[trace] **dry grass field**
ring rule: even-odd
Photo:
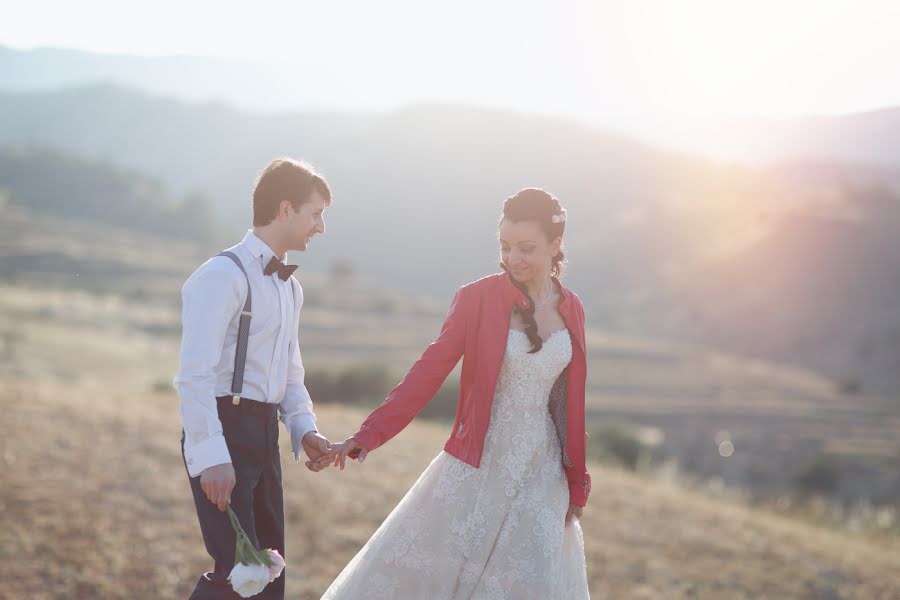
[[[5,434],[0,442],[3,474],[0,538],[0,597],[11,599],[121,599],[186,597],[195,576],[207,565],[178,448],[179,431],[173,394],[109,392],[58,383],[5,378],[2,387]],[[851,534],[805,525],[740,506],[707,499],[664,484],[642,480],[629,474],[593,465],[595,488],[583,520],[587,548],[592,598],[724,598],[895,599],[900,588],[900,543],[865,539]],[[445,432],[437,425],[417,422],[363,465],[311,475],[284,450],[290,598],[315,599],[383,519],[440,448]],[[364,415],[344,407],[320,407],[320,427],[334,438],[349,434]]]
[[[197,574],[208,566],[178,449],[180,432],[176,396],[159,383],[171,378],[177,358],[177,337],[171,334],[171,310],[109,296],[7,285],[0,288],[0,333],[2,337],[0,383],[3,435],[0,439],[0,582],[0,598],[14,600],[179,598],[187,595]],[[900,587],[900,541],[891,537],[869,537],[793,521],[728,500],[712,499],[660,482],[594,464],[594,491],[584,519],[592,597],[601,599],[774,598],[888,600],[898,598]],[[315,599],[348,561],[439,450],[447,433],[441,425],[418,421],[362,465],[312,475],[284,454],[288,528],[289,598]],[[336,439],[351,433],[365,414],[349,408],[324,404],[318,408],[321,430]]]

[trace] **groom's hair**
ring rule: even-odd
[[[296,209],[310,200],[313,193],[319,193],[324,199],[327,206],[331,204],[331,191],[324,177],[317,173],[310,164],[285,157],[274,160],[265,167],[257,179],[253,195],[253,226],[265,226],[274,219],[283,200],[289,200]]]

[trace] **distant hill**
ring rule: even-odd
[[[179,56],[152,58],[121,54],[103,54],[63,48],[40,48],[32,50],[17,50],[0,45],[0,89],[21,92],[47,92],[75,86],[106,84],[132,87],[146,93],[192,102],[223,101],[250,109],[263,110],[282,110],[334,105],[341,100],[341,90],[336,86],[327,86],[321,78],[303,87],[294,77],[289,84],[285,83],[285,67],[271,62],[205,57]],[[297,67],[291,65],[290,70],[295,73]]]
[[[335,203],[328,216],[333,225],[326,241],[308,256],[314,266],[324,267],[338,256],[350,256],[363,271],[415,282],[431,292],[448,293],[461,282],[496,267],[495,228],[503,199],[525,185],[545,185],[566,202],[576,216],[569,227],[574,236],[612,230],[633,208],[651,205],[675,190],[685,189],[682,180],[710,169],[704,162],[685,160],[629,140],[557,119],[537,119],[497,110],[428,105],[382,115],[303,114],[275,117],[246,114],[220,105],[188,105],[109,86],[97,86],[44,94],[0,94],[0,144],[39,144],[59,148],[74,155],[119,163],[160,177],[178,193],[200,189],[210,197],[217,212],[238,230],[249,222],[252,185],[259,169],[274,156],[286,154],[309,159],[334,183]],[[401,257],[406,270],[419,274],[406,276],[386,257]],[[436,228],[462,235],[465,239],[432,235]],[[440,273],[434,270],[435,258],[454,257],[442,263]]]
[[[646,132],[645,138],[669,147],[717,160],[764,166],[813,161],[840,162],[879,168],[900,180],[900,107],[887,107],[882,109],[832,116],[812,116],[787,119],[747,118],[721,118],[687,119],[670,127]]]
[[[21,206],[35,212],[118,226],[167,238],[192,239],[208,245],[220,243],[225,239],[220,220],[210,209],[206,199],[197,193],[186,196],[183,200],[176,200],[161,180],[108,163],[81,159],[52,150],[33,147],[0,147],[0,192],[5,202]]]
[[[358,100],[360,91],[338,76],[318,70],[263,61],[190,56],[148,57],[106,54],[59,48],[20,50],[0,46],[0,89],[9,92],[50,92],[68,88],[101,85],[132,88],[142,93],[186,102],[236,106],[246,110],[269,112],[308,112],[323,107],[351,107],[356,110],[373,110],[397,104],[396,98],[389,89],[365,88],[365,100]],[[698,118],[653,125],[630,133],[651,143],[717,160],[756,165],[769,165],[811,160],[848,162],[891,170],[900,179],[900,106],[837,116],[813,116],[784,119],[745,117]],[[295,77],[300,70],[304,77]]]
[[[849,184],[838,192],[846,207],[843,213],[809,210],[783,216],[758,242],[702,270],[695,271],[678,283],[672,312],[684,317],[680,332],[697,331],[696,340],[713,340],[735,351],[752,355],[764,355],[771,360],[793,360],[802,356],[804,362],[836,377],[848,390],[867,385],[887,394],[897,390],[897,379],[893,375],[900,367],[900,219],[900,198],[897,193],[872,182]]]
[[[237,236],[249,222],[249,198],[255,174],[271,157],[286,154],[308,159],[322,169],[334,188],[335,202],[326,215],[329,231],[301,258],[305,269],[325,271],[338,259],[349,259],[356,270],[405,290],[447,297],[456,286],[497,269],[496,224],[503,199],[521,187],[538,184],[557,194],[571,211],[566,237],[570,260],[569,282],[586,300],[591,321],[605,328],[659,338],[681,339],[820,369],[854,388],[893,393],[900,391],[900,328],[897,318],[898,254],[900,193],[893,179],[881,168],[837,162],[808,161],[765,170],[716,165],[560,119],[526,116],[499,110],[440,105],[420,106],[385,114],[286,114],[278,117],[247,114],[221,105],[185,104],[111,86],[96,86],[42,94],[0,94],[0,144],[40,143],[95,160],[112,161],[157,176],[179,194],[201,190]]]

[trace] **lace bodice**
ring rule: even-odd
[[[541,350],[535,353],[530,353],[531,343],[523,330],[511,329],[508,336],[506,351],[495,390],[494,409],[512,399],[516,405],[522,408],[529,406],[536,409],[546,407],[551,389],[557,378],[570,361],[572,356],[571,340],[567,330],[563,329],[552,333],[543,344]]]

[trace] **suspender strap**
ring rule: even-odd
[[[251,294],[249,278],[243,265],[238,257],[230,251],[224,251],[216,256],[225,256],[232,260],[244,274],[247,281],[247,297],[240,315],[231,392],[233,405],[239,404],[243,384],[248,342],[251,313]]]

